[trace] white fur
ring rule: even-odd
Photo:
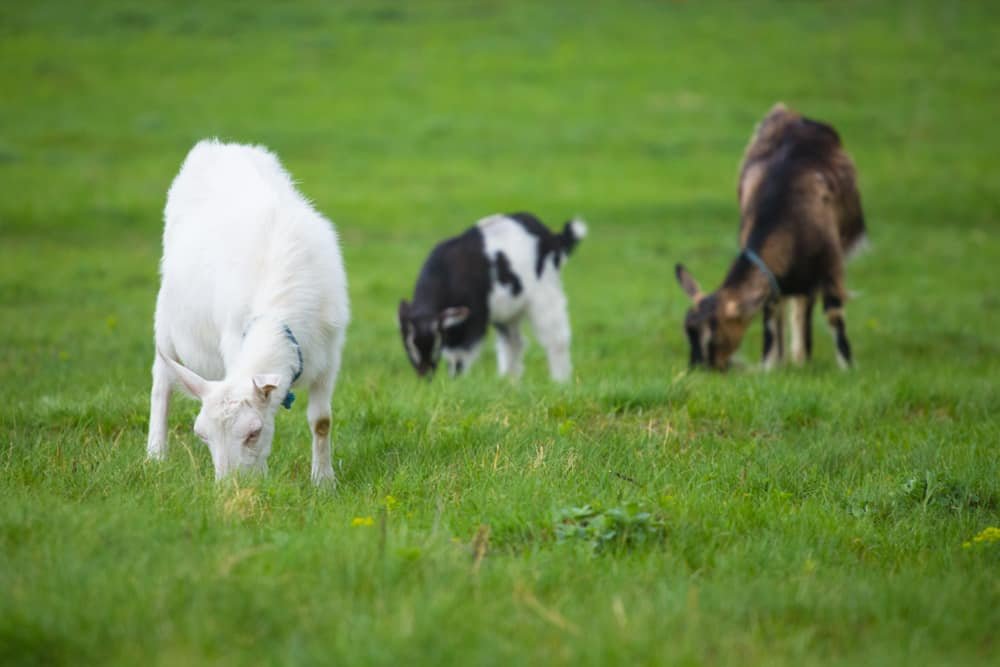
[[[295,384],[309,388],[308,418],[313,434],[312,480],[333,479],[329,443],[330,401],[339,369],[349,311],[346,278],[337,237],[332,225],[303,198],[274,154],[263,148],[204,140],[192,148],[168,192],[163,240],[162,279],[154,320],[157,355],[154,361],[148,456],[158,460],[166,454],[170,388],[177,384],[203,401],[195,427],[209,444],[217,478],[242,467],[265,470],[274,430],[274,415],[289,389],[298,363],[297,351],[283,328],[291,329],[302,351],[302,375]],[[252,441],[243,440],[257,428],[260,434]]]
[[[571,334],[566,300],[561,281],[560,269],[555,265],[555,257],[550,255],[545,261],[540,277],[536,270],[538,241],[517,222],[505,215],[494,215],[477,222],[484,237],[486,253],[492,263],[499,252],[503,252],[521,283],[522,291],[515,296],[510,286],[498,283],[494,275],[489,296],[489,309],[491,322],[505,326],[508,335],[499,335],[497,343],[497,360],[499,373],[517,378],[522,373],[524,345],[520,332],[520,324],[525,317],[529,320],[538,341],[546,350],[552,379],[565,382],[571,376],[570,345]],[[578,239],[586,234],[586,224],[576,219],[570,225]]]
[[[570,223],[570,227],[574,236],[579,240],[586,238],[588,232],[588,228],[585,222],[579,218],[574,218]]]

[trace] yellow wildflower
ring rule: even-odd
[[[390,495],[385,495],[384,502],[385,508],[387,512],[391,512],[395,509],[399,502],[394,496]]]
[[[983,529],[980,533],[973,538],[973,542],[978,543],[991,543],[1000,541],[1000,528],[991,526]]]
[[[350,525],[354,527],[361,526],[371,526],[375,523],[373,517],[369,516],[362,517],[354,517]]]

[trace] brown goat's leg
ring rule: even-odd
[[[844,313],[845,291],[841,282],[837,281],[823,290],[823,306],[825,314],[836,344],[838,364],[844,369],[849,368],[852,364],[851,348],[847,337]]]
[[[814,295],[791,297],[791,311],[790,315],[791,325],[791,338],[790,355],[793,362],[798,365],[811,358],[812,344],[811,328],[812,311],[815,300]]]
[[[811,360],[813,344],[812,335],[812,318],[815,301],[815,294],[811,294],[806,297],[805,309],[802,333],[804,342],[806,361]]]
[[[763,310],[763,353],[762,362],[765,370],[771,370],[782,360],[784,351],[783,309],[784,303],[780,298],[766,303]]]

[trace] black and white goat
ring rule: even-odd
[[[738,190],[741,212],[740,251],[721,287],[707,296],[682,264],[676,266],[677,279],[694,304],[686,315],[685,326],[691,349],[691,366],[702,364],[724,370],[756,312],[764,310],[764,366],[769,369],[784,357],[782,309],[786,301],[792,305],[792,359],[799,364],[811,355],[811,314],[817,292],[822,296],[824,311],[835,338],[838,361],[843,368],[852,364],[844,317],[846,297],[844,262],[864,242],[866,230],[853,162],[842,147],[839,136],[831,126],[806,118],[778,103],[755,129],[743,160]]]
[[[497,362],[500,375],[519,377],[523,370],[524,343],[520,329],[523,319],[528,319],[539,342],[546,349],[551,377],[558,381],[568,380],[571,374],[570,347],[570,326],[560,270],[571,251],[586,234],[586,224],[579,220],[570,220],[560,234],[554,234],[531,213],[488,216],[460,235],[437,244],[424,264],[417,281],[412,303],[402,300],[397,313],[405,351],[419,376],[433,374],[441,356],[446,360],[450,375],[456,376],[468,370],[476,358],[490,323],[497,331]]]

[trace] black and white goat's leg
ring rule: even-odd
[[[834,276],[826,285],[823,290],[823,309],[835,341],[838,363],[842,369],[850,368],[852,364],[851,348],[846,334],[845,311],[846,291],[843,285],[842,276]]]
[[[773,299],[765,303],[763,311],[763,353],[762,362],[765,370],[772,370],[784,358],[784,333],[783,318],[784,300],[778,299]]]
[[[494,326],[497,332],[496,348],[498,375],[503,376],[509,376],[514,379],[519,379],[523,372],[523,360],[525,345],[520,328],[520,319],[504,323],[495,323]]]
[[[459,377],[468,373],[473,364],[478,358],[482,345],[482,339],[479,339],[467,347],[457,347],[453,348],[445,347],[442,348],[441,356],[447,365],[449,376],[453,378]]]
[[[566,298],[558,274],[546,273],[534,292],[528,306],[531,323],[537,340],[545,348],[548,360],[551,379],[562,383],[570,379],[572,371],[570,355],[570,345],[571,333]]]
[[[812,352],[812,312],[815,301],[815,295],[811,294],[806,296],[799,296],[790,298],[790,314],[789,312],[791,334],[790,349],[790,356],[793,363],[800,365],[811,358]]]
[[[335,474],[332,467],[331,438],[332,418],[331,401],[341,362],[341,355],[344,333],[338,330],[331,351],[330,367],[327,372],[320,375],[310,386],[307,416],[312,436],[312,456],[311,479],[316,486],[327,482],[332,486],[336,484]]]

